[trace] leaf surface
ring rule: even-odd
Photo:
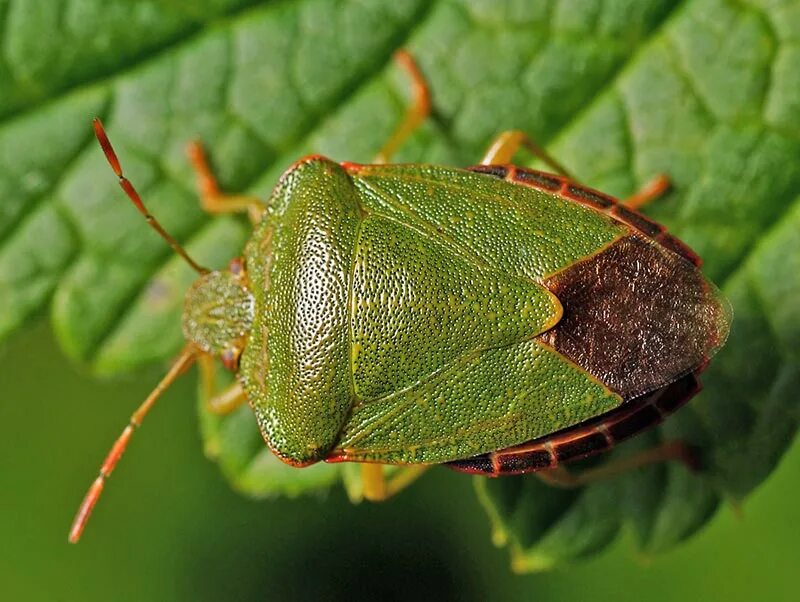
[[[701,447],[707,470],[693,475],[676,466],[655,467],[577,491],[553,490],[532,477],[475,481],[492,522],[496,541],[509,544],[517,570],[543,569],[588,555],[607,545],[625,525],[635,530],[643,551],[663,550],[697,531],[726,499],[739,500],[769,475],[797,430],[800,369],[800,11],[795,0],[619,0],[569,1],[409,0],[405,2],[206,0],[190,3],[162,0],[0,0],[0,336],[4,336],[47,310],[64,351],[100,374],[113,374],[169,358],[181,346],[180,315],[183,293],[194,276],[146,226],[122,195],[91,134],[90,117],[102,117],[128,173],[159,220],[202,262],[217,268],[239,253],[250,231],[243,219],[209,217],[200,210],[183,146],[192,138],[204,141],[224,189],[267,196],[280,173],[302,154],[319,151],[339,160],[369,161],[400,119],[409,95],[407,77],[390,61],[394,49],[408,47],[418,59],[433,91],[434,113],[396,159],[466,165],[476,162],[493,135],[509,127],[530,132],[587,184],[622,197],[660,173],[669,173],[675,191],[646,210],[696,249],[735,307],[731,340],[703,377],[706,391],[660,429],[617,449],[618,456],[672,437],[690,440]],[[322,490],[339,480],[344,471],[325,465],[299,471],[280,464],[266,449],[246,409],[221,420],[200,411],[206,448],[238,489],[254,496]]]

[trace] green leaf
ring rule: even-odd
[[[264,440],[255,425],[252,412],[248,406],[241,406],[229,415],[223,417],[206,411],[208,396],[201,386],[198,393],[200,425],[206,455],[219,463],[220,467],[235,489],[248,496],[262,498],[283,495],[294,497],[301,494],[324,490],[339,481],[342,475],[339,467],[320,463],[301,469],[294,468],[282,462],[264,444]],[[216,370],[216,384],[221,388],[233,383],[233,376],[220,366]]]
[[[552,490],[532,477],[475,481],[499,542],[509,544],[517,570],[543,569],[592,554],[613,540],[621,528],[633,528],[643,552],[658,552],[693,534],[725,500],[740,500],[768,476],[794,435],[800,416],[796,393],[800,378],[800,12],[796,0],[572,0],[529,2],[521,0],[293,1],[209,0],[187,3],[174,0],[0,0],[0,336],[5,336],[47,308],[64,351],[100,374],[112,374],[171,357],[181,345],[181,298],[193,275],[127,204],[91,135],[90,118],[102,117],[128,173],[159,220],[203,263],[218,267],[240,252],[249,231],[243,219],[207,217],[199,208],[183,145],[194,137],[205,142],[224,189],[267,197],[279,174],[299,156],[318,151],[340,160],[369,161],[400,119],[409,96],[407,78],[390,61],[396,47],[410,47],[430,82],[436,111],[396,159],[464,165],[476,162],[493,135],[510,127],[530,132],[587,184],[624,197],[662,171],[670,175],[675,192],[647,210],[695,248],[735,306],[731,340],[704,376],[705,392],[661,428],[620,447],[613,455],[623,455],[671,437],[700,445],[707,470],[693,475],[677,466],[658,466],[576,491]],[[237,489],[254,496],[321,491],[349,474],[328,464],[296,471],[278,462],[263,444],[247,409],[221,419],[200,410],[205,446]]]
[[[679,466],[657,466],[574,492],[555,492],[531,479],[512,484],[504,480],[475,482],[481,499],[489,512],[496,539],[510,545],[514,567],[521,571],[538,570],[583,557],[608,543],[625,524],[634,530],[643,553],[662,551],[696,532],[722,503],[736,503],[769,475],[796,432],[800,413],[797,392],[800,382],[798,334],[800,325],[800,174],[796,160],[800,150],[800,114],[795,110],[800,96],[799,10],[796,2],[734,3],[708,0],[687,3],[672,14],[628,62],[616,78],[557,137],[550,150],[592,186],[625,196],[654,173],[668,172],[678,191],[647,210],[695,248],[705,260],[705,269],[723,288],[735,307],[731,339],[704,375],[705,391],[656,432],[621,446],[613,458],[668,439],[684,439],[700,447],[705,470],[693,475]],[[541,508],[554,508],[544,525],[527,517],[531,511],[542,517]]]

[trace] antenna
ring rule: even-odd
[[[70,543],[77,543],[102,492],[106,480],[111,474],[125,450],[130,439],[158,398],[197,358],[197,352],[192,344],[187,344],[178,358],[172,365],[168,372],[146,399],[132,415],[127,425],[112,446],[101,467],[98,476],[88,490],[73,521],[68,538]]]
[[[211,271],[196,263],[173,237],[165,231],[158,221],[148,212],[134,186],[123,174],[120,162],[110,142],[100,119],[94,117],[93,122],[94,131],[100,145],[112,169],[119,179],[120,186],[146,220],[171,247],[175,251],[196,271],[201,274],[205,274]]]

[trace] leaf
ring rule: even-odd
[[[730,340],[703,377],[705,391],[655,433],[624,445],[614,454],[618,456],[667,439],[685,439],[699,446],[706,469],[695,476],[678,466],[658,466],[574,492],[555,492],[530,479],[511,484],[505,480],[476,482],[479,495],[491,516],[496,539],[510,544],[514,567],[520,571],[537,570],[582,557],[607,544],[623,525],[630,524],[644,553],[664,550],[697,531],[727,499],[736,503],[769,475],[796,432],[800,411],[798,404],[798,318],[800,310],[800,174],[795,159],[800,151],[800,114],[793,110],[800,98],[796,28],[800,18],[795,3],[743,4],[699,0],[679,8],[637,53],[604,92],[561,133],[550,149],[593,186],[623,195],[654,173],[667,172],[677,185],[678,194],[648,210],[692,246],[706,259],[705,269],[723,288],[736,309]],[[555,508],[545,525],[527,518],[532,508]]]
[[[212,219],[200,211],[183,145],[194,137],[205,142],[224,189],[267,197],[279,174],[300,155],[319,151],[339,160],[368,161],[401,118],[408,95],[408,80],[390,61],[396,47],[410,47],[431,83],[435,113],[396,158],[460,165],[475,163],[494,134],[512,127],[530,132],[587,184],[624,197],[661,171],[670,175],[675,192],[647,209],[705,257],[707,270],[732,299],[736,315],[730,342],[704,375],[705,392],[658,430],[618,448],[617,456],[668,438],[685,438],[701,446],[707,470],[693,475],[676,466],[654,467],[573,492],[547,488],[533,477],[475,481],[498,541],[509,544],[517,570],[542,569],[592,554],[613,540],[623,525],[633,529],[644,552],[661,551],[696,532],[726,499],[740,500],[771,472],[797,429],[800,323],[800,16],[795,0],[611,0],[544,2],[465,0],[359,2],[211,0],[183,3],[174,0],[104,1],[0,0],[0,200],[0,336],[5,336],[48,307],[60,343],[70,356],[101,374],[113,374],[170,357],[181,346],[180,315],[183,292],[194,276],[125,202],[91,135],[90,118],[102,117],[128,173],[159,220],[204,263],[218,267],[240,252],[249,230],[245,222],[231,217]],[[277,462],[264,446],[246,409],[220,420],[200,411],[206,448],[238,490],[256,496],[321,490],[347,476],[347,470],[325,465],[296,471]]]
[[[220,467],[233,486],[242,493],[257,498],[285,495],[291,497],[324,489],[341,480],[340,467],[320,463],[299,470],[283,463],[264,444],[263,438],[255,425],[252,412],[246,404],[227,416],[221,417],[205,410],[207,398],[201,385],[198,392],[200,425],[206,455],[219,463]],[[232,375],[219,366],[216,371],[217,385],[221,388],[233,383]]]

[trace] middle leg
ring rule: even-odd
[[[412,85],[413,103],[408,107],[405,117],[389,139],[384,145],[374,159],[372,163],[381,164],[388,163],[393,155],[415,130],[419,128],[431,112],[431,102],[429,86],[412,56],[407,50],[398,50],[395,55],[395,59],[399,66],[403,68],[412,79]]]
[[[489,146],[480,164],[483,165],[511,163],[518,150],[523,147],[546,164],[557,173],[577,183],[574,177],[559,163],[531,138],[524,132],[517,130],[507,130],[498,135]]]
[[[401,467],[397,472],[387,479],[384,473],[384,464],[364,463],[361,467],[363,494],[364,498],[371,501],[383,501],[395,495],[419,478],[430,466],[420,464]]]

